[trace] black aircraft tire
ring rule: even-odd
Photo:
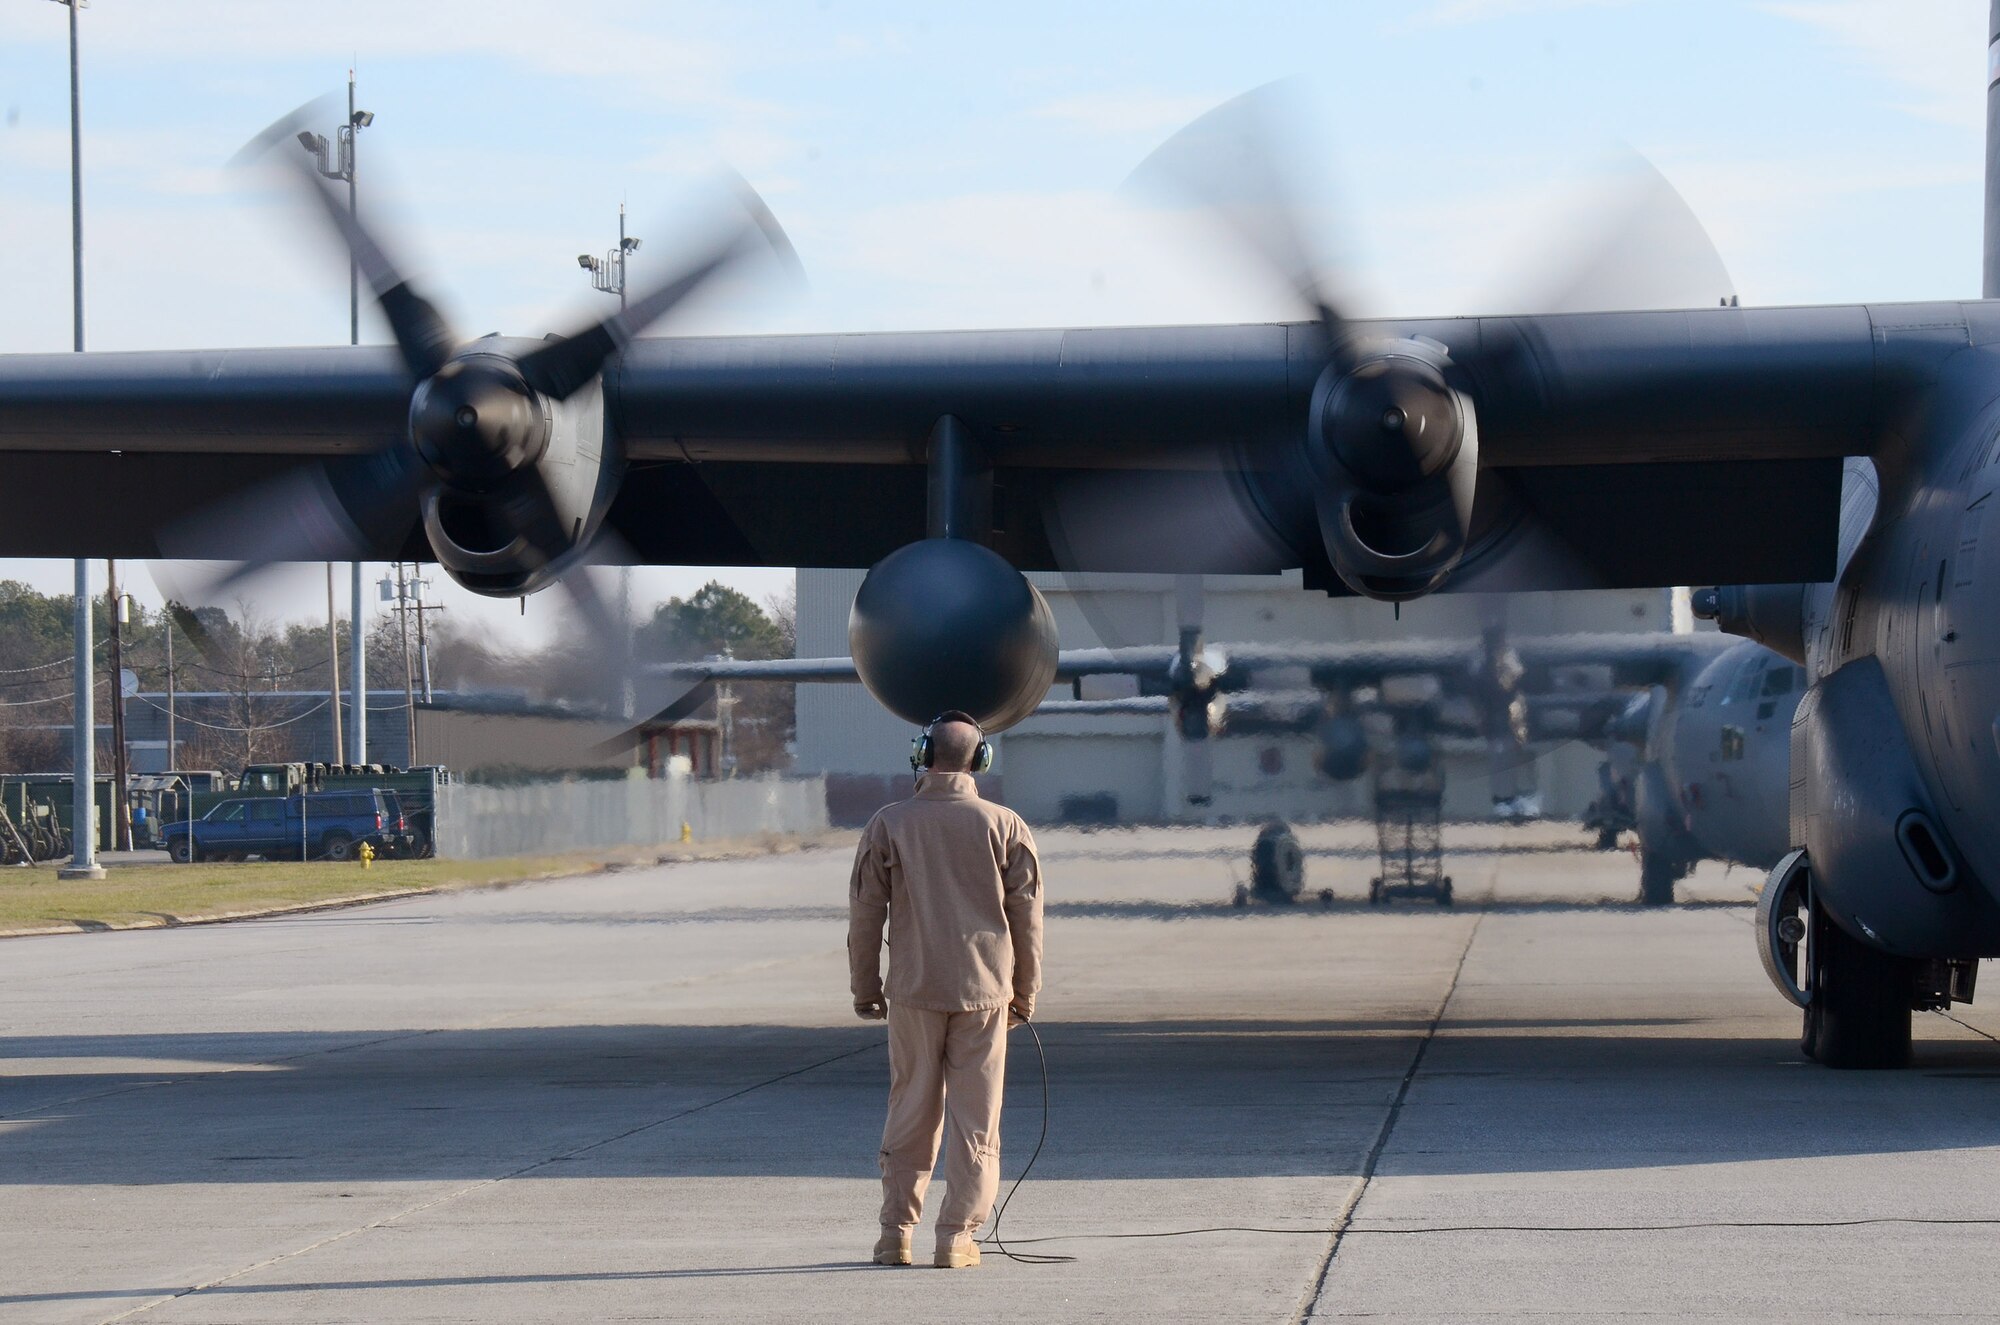
[[[1911,1001],[1914,973],[1911,961],[1875,949],[1847,934],[1820,910],[1813,914],[1811,938],[1817,950],[1812,958],[1811,999],[1805,1014],[1805,1032],[1802,1047],[1808,1055],[1829,1069],[1893,1069],[1907,1066],[1911,1055]]]
[[[1287,903],[1295,901],[1304,887],[1303,853],[1297,838],[1288,825],[1274,821],[1261,829],[1253,847],[1251,865],[1252,889],[1260,897],[1270,902]]]
[[[1675,863],[1658,853],[1641,848],[1640,903],[1650,907],[1672,906],[1675,901],[1675,883],[1682,874]]]

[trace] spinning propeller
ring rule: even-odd
[[[1138,167],[1131,181],[1140,191],[1192,210],[1236,252],[1247,256],[1289,292],[1303,325],[1294,361],[1318,364],[1298,433],[1219,446],[1209,471],[1152,484],[1078,478],[1057,489],[1044,512],[1058,560],[1066,568],[1189,568],[1189,548],[1207,568],[1254,572],[1325,564],[1354,593],[1390,602],[1436,591],[1464,565],[1470,589],[1505,590],[1509,571],[1564,558],[1570,578],[1588,583],[1590,572],[1515,496],[1503,473],[1481,473],[1476,383],[1449,346],[1389,325],[1356,321],[1322,274],[1290,144],[1302,137],[1303,118],[1279,84],[1225,102],[1168,140]],[[1708,306],[1731,299],[1729,277],[1708,237],[1678,194],[1650,165],[1629,153],[1615,187],[1546,231],[1553,258],[1504,264],[1498,276],[1527,274],[1506,312],[1531,313]],[[1507,350],[1483,346],[1481,369],[1505,372]]]
[[[265,562],[373,559],[402,544],[419,521],[434,557],[454,580],[478,594],[514,598],[559,583],[595,637],[615,640],[620,629],[582,571],[590,562],[623,559],[603,521],[625,471],[615,430],[605,418],[602,374],[615,355],[642,333],[669,321],[716,278],[760,265],[796,270],[790,243],[761,199],[744,181],[732,179],[728,212],[713,219],[708,237],[665,261],[666,274],[620,310],[575,333],[543,339],[463,338],[394,258],[382,238],[353,215],[303,154],[288,148],[325,109],[316,101],[277,121],[246,146],[237,161],[275,162],[341,241],[386,319],[411,382],[405,430],[369,453],[317,460],[220,510],[203,510],[184,530],[221,518],[247,530],[259,552],[252,561],[232,566],[183,600],[212,600]],[[176,529],[161,533],[162,551],[174,556]]]

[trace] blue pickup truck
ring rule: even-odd
[[[378,790],[345,790],[287,796],[238,797],[220,802],[200,819],[165,823],[160,830],[161,842],[175,862],[242,860],[254,855],[273,860],[351,860],[364,841],[381,855],[411,854],[410,830],[394,797]]]

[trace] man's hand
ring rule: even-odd
[[[886,1001],[880,996],[870,999],[855,999],[854,1004],[855,1015],[864,1020],[885,1020],[887,1013]]]
[[[1027,1023],[1032,1018],[1032,1006],[1017,1000],[1008,1005],[1007,1012],[1007,1025],[1010,1030]]]

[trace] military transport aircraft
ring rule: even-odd
[[[1981,536],[2000,466],[2000,303],[1980,302],[1352,320],[1316,278],[1297,216],[1282,204],[1225,207],[1194,169],[1187,190],[1299,292],[1301,320],[1261,325],[640,339],[716,274],[783,247],[777,225],[747,191],[743,219],[617,316],[567,338],[465,338],[311,176],[393,330],[396,346],[0,356],[0,556],[433,558],[470,590],[508,597],[549,585],[615,533],[620,555],[651,563],[872,567],[853,605],[852,652],[868,689],[911,723],[960,706],[999,730],[1033,710],[1054,680],[1058,648],[1052,616],[1023,569],[1300,572],[1311,590],[1399,601],[1442,590],[1717,584],[1716,619],[1804,665],[1811,680],[1793,729],[1790,847],[1766,894],[1766,954],[1805,1006],[1804,1052],[1830,1066],[1898,1065],[1908,1060],[1912,1011],[1970,999],[1977,958],[2000,954],[2000,610],[2000,539]],[[1168,143],[1161,160],[1257,162],[1254,117],[1232,102]],[[1881,491],[1869,535],[1836,579],[1842,462],[1872,457]],[[1988,208],[1985,293],[2000,295],[2000,210]],[[161,512],[204,512],[168,536]]]

